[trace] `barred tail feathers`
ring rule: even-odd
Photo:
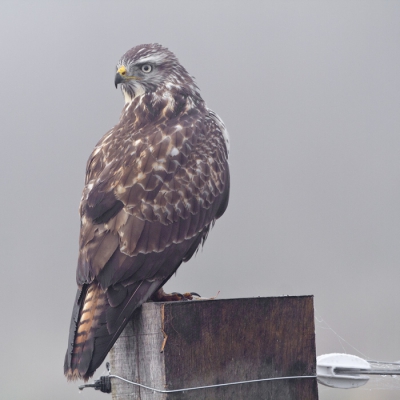
[[[69,344],[64,363],[64,373],[68,380],[82,379],[86,381],[93,376],[94,372],[101,364],[131,317],[134,311],[154,293],[161,285],[163,281],[145,281],[136,282],[126,287],[125,296],[117,296],[111,286],[105,293],[96,281],[78,291],[71,322]]]
[[[105,317],[108,306],[106,295],[96,281],[91,284],[83,288],[80,294],[78,290],[77,300],[73,312],[70,331],[70,339],[64,367],[64,372],[68,380],[84,379],[86,382],[92,375],[89,370],[94,350],[95,331],[103,324],[105,324]]]

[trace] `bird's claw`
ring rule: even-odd
[[[201,297],[200,295],[195,292],[188,292],[181,294],[182,293],[172,292],[171,295],[173,295],[180,298],[179,299],[178,301],[183,301],[192,300],[194,299],[193,296]]]
[[[198,298],[202,297],[197,293],[195,292],[187,292],[182,294],[177,292],[167,293],[165,293],[163,289],[159,289],[157,292],[152,295],[151,300],[157,302],[181,301],[195,300],[193,296],[195,296]]]

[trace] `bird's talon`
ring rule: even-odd
[[[169,293],[165,293],[163,289],[161,288],[156,293],[155,292],[151,298],[152,301],[160,302],[179,301],[183,301],[194,300],[193,296],[194,296],[201,298],[199,294],[195,292],[187,292],[183,294],[176,292]]]

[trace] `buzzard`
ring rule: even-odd
[[[168,295],[161,289],[182,263],[189,260],[207,237],[210,227],[226,210],[229,197],[229,172],[228,163],[229,141],[228,134],[221,119],[207,107],[194,81],[172,52],[158,44],[147,44],[134,47],[125,53],[117,64],[115,85],[121,87],[125,102],[118,124],[105,134],[95,147],[87,163],[85,184],[80,205],[81,228],[79,254],[76,277],[78,288],[72,314],[67,352],[65,357],[64,372],[68,380],[82,379],[87,381],[102,362],[136,309],[149,299],[163,301],[187,297],[191,295]]]

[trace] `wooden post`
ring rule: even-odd
[[[299,376],[316,376],[316,365],[313,296],[282,297],[155,303],[146,303],[136,312],[111,351],[111,373],[154,388],[168,390],[278,377]],[[112,400],[182,400],[259,400],[263,399],[284,400],[318,400],[316,377],[248,383],[167,394],[158,393],[131,385],[116,379],[112,380]]]

